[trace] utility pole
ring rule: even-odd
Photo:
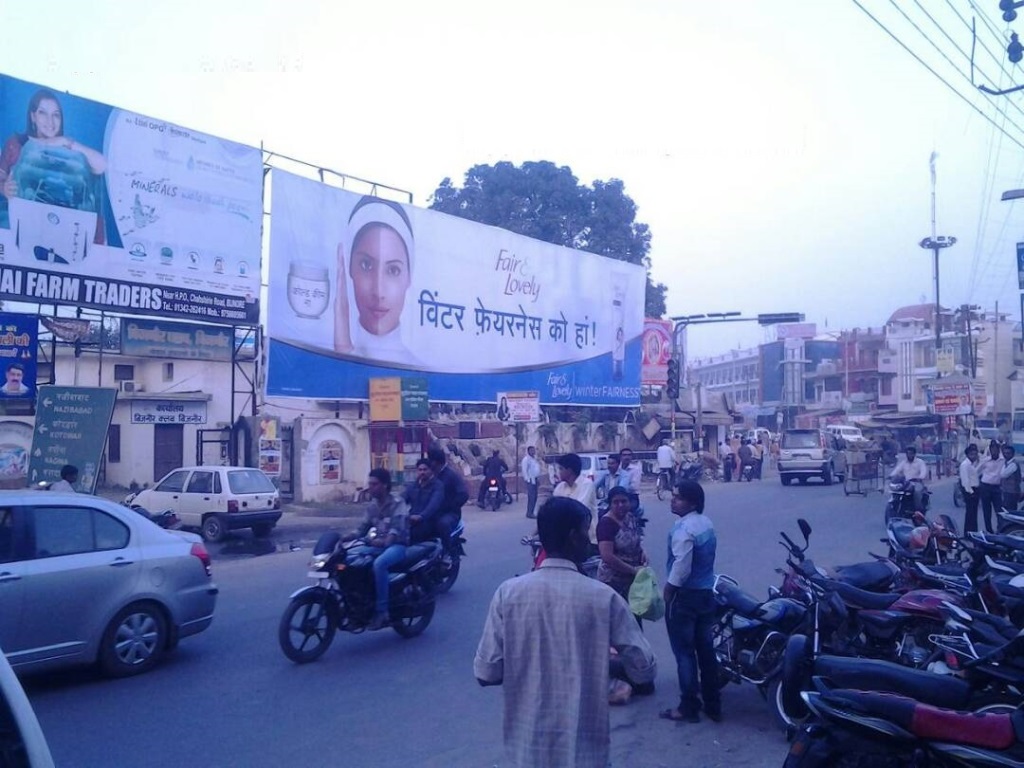
[[[942,376],[938,371],[938,353],[941,349],[940,287],[939,250],[950,247],[957,242],[956,237],[946,236],[937,236],[936,231],[936,169],[935,162],[938,155],[933,151],[930,157],[931,197],[931,236],[921,240],[919,244],[921,248],[933,250],[933,273],[935,293],[934,323],[935,329],[936,378]]]

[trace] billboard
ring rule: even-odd
[[[503,422],[515,422],[535,423],[541,420],[539,392],[535,391],[527,391],[523,392],[499,392],[497,396],[496,409],[496,418]]]
[[[643,267],[561,247],[447,215],[359,195],[275,170],[272,174],[272,194],[267,333],[269,340],[267,395],[335,399],[365,399],[368,379],[415,371],[427,377],[431,401],[492,403],[498,391],[536,390],[544,404],[635,405],[639,402],[640,366],[646,275]]]
[[[967,382],[945,384],[941,383],[933,384],[930,388],[932,396],[932,412],[937,415],[947,416],[958,415],[966,415],[972,413],[973,400],[971,384]]]
[[[117,312],[175,317],[243,325],[258,323],[262,208],[262,156],[259,150],[0,74],[0,298],[91,307]]]
[[[645,385],[659,385],[663,386],[667,384],[667,365],[672,356],[672,343],[673,325],[671,321],[647,318],[644,322],[644,330],[642,348],[642,364],[641,383]]]
[[[231,329],[222,327],[127,318],[120,322],[121,354],[132,356],[223,361],[230,361],[236,344],[236,338]]]
[[[36,367],[38,320],[35,315],[8,313],[0,313],[0,371],[4,377],[0,385],[0,399],[33,399],[36,393]]]

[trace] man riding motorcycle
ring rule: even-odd
[[[461,509],[468,499],[468,493],[464,479],[447,464],[444,450],[437,448],[431,448],[427,454],[427,459],[437,481],[441,483],[443,490],[443,499],[439,513],[435,520],[435,535],[439,537],[446,550],[450,548],[451,535],[461,519]]]
[[[905,457],[900,459],[895,468],[890,475],[891,478],[901,478],[912,484],[914,499],[914,510],[924,512],[924,497],[925,487],[924,482],[928,476],[927,466],[923,460],[917,457],[917,452],[915,446],[907,446],[905,453]]]
[[[375,614],[368,627],[371,631],[381,629],[389,624],[389,607],[388,569],[405,559],[406,546],[409,542],[409,519],[408,508],[404,502],[392,493],[392,482],[390,473],[383,469],[373,469],[369,474],[367,488],[371,499],[367,507],[364,521],[354,534],[347,536],[346,540],[366,537],[373,530],[374,536],[365,540],[366,546],[378,552],[373,562],[375,593]]]
[[[506,489],[504,474],[509,468],[505,461],[501,458],[499,450],[495,449],[490,457],[485,461],[483,468],[484,470],[484,478],[481,484],[478,496],[478,506],[483,509],[486,490],[489,486],[489,481],[494,479],[498,481],[498,491],[502,500],[505,497]]]

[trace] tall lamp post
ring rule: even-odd
[[[931,235],[921,240],[918,246],[933,251],[933,275],[935,291],[935,308],[934,315],[935,337],[936,367],[936,379],[941,376],[938,369],[938,354],[941,349],[940,290],[939,252],[956,244],[957,238],[950,236],[937,236],[936,231],[936,171],[935,162],[937,158],[937,153],[933,152],[930,157],[931,195]]]
[[[755,322],[763,326],[786,323],[803,322],[805,318],[803,313],[775,313],[759,314],[754,317],[742,317],[739,311],[721,312],[670,317],[674,324],[672,339],[672,360],[669,366],[669,382],[667,386],[671,402],[671,438],[674,446],[676,437],[676,422],[675,415],[679,384],[678,378],[686,368],[686,359],[680,359],[681,348],[680,337],[689,325],[696,325],[738,322]],[[695,428],[698,450],[703,446],[703,421],[699,382],[696,400]],[[673,383],[673,375],[676,379]]]

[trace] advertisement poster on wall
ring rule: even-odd
[[[509,392],[498,392],[497,399],[496,418],[503,422],[522,423],[535,423],[541,421],[541,416],[539,392],[535,391],[507,391]]]
[[[646,385],[659,385],[664,386],[667,382],[667,367],[672,355],[672,340],[673,326],[672,321],[647,318],[644,322],[644,331],[642,349],[642,365],[641,384]]]
[[[554,245],[440,213],[367,197],[275,170],[271,182],[273,206],[271,223],[267,330],[269,339],[267,395],[340,399],[366,399],[367,379],[415,371],[426,377],[432,401],[491,403],[496,391],[537,390],[544,404],[634,405],[638,404],[646,278],[644,267]]]
[[[38,326],[38,320],[36,315],[0,312],[0,369],[3,375],[3,380],[0,384],[0,400],[11,399],[30,399],[36,396],[36,365]]]
[[[280,435],[280,425],[278,417],[274,416],[262,415],[259,420],[258,453],[258,468],[271,477],[277,477],[281,476],[282,443]]]
[[[258,323],[262,208],[262,151],[152,118],[0,74],[0,292],[0,297],[98,308],[111,311],[237,324]]]

